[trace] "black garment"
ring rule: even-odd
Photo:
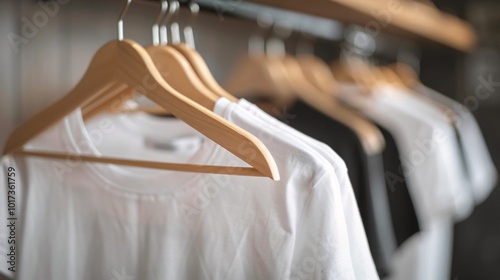
[[[328,145],[345,161],[351,183],[353,187],[371,251],[378,272],[381,277],[386,276],[390,273],[391,258],[396,247],[396,241],[394,235],[390,210],[387,195],[382,155],[370,155],[365,154],[360,141],[352,130],[340,123],[320,113],[302,102],[297,102],[287,114],[288,118],[284,122],[303,133]]]
[[[388,131],[382,128],[380,128],[384,136],[386,145],[383,153],[383,157],[385,172],[385,179],[387,186],[387,190],[389,194],[389,201],[394,229],[398,247],[414,234],[420,231],[413,203],[409,193],[403,173],[398,150],[394,139]]]

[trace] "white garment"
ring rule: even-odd
[[[279,135],[297,139],[311,147],[314,151],[310,152],[325,158],[333,167],[339,182],[342,199],[342,205],[348,232],[349,246],[356,279],[378,279],[377,274],[355,198],[353,190],[347,173],[347,169],[343,161],[330,147],[291,128],[270,116],[248,101],[240,99],[239,106],[260,119],[273,130],[279,130]],[[100,118],[93,119],[86,125],[89,130],[98,129],[99,123],[107,119],[117,124],[117,130],[109,137],[104,137],[98,145],[101,151],[114,156],[123,156],[123,150],[127,148],[130,157],[140,157],[146,159],[144,155],[160,160],[162,155],[158,150],[141,149],[141,147],[152,145],[161,147],[163,143],[170,143],[173,138],[169,137],[171,130],[165,131],[165,124],[175,124],[176,130],[174,134],[179,138],[187,139],[191,137],[195,139],[200,137],[199,133],[182,122],[175,119],[165,119],[149,116],[145,114],[134,114],[132,115],[104,115]]]
[[[404,173],[415,208],[421,231],[418,235],[411,238],[399,250],[395,257],[394,272],[390,279],[406,279],[439,280],[448,278],[451,259],[452,229],[453,220],[466,218],[471,212],[473,207],[473,200],[464,177],[463,167],[458,156],[458,146],[452,129],[440,112],[427,103],[416,97],[388,86],[376,88],[372,96],[367,97],[354,87],[344,86],[340,93],[340,97],[349,103],[361,108],[366,115],[388,130],[393,136],[398,146]]]
[[[18,185],[25,191],[23,211],[19,217],[24,227],[19,236],[22,246],[19,253],[18,278],[23,279],[110,279],[118,277],[132,277],[142,279],[354,279],[341,196],[337,179],[321,158],[311,155],[309,148],[269,130],[256,118],[221,98],[214,111],[259,137],[268,148],[278,164],[281,179],[278,183],[267,178],[174,172],[122,167],[73,161],[51,161],[35,158],[16,158],[16,165],[23,180]],[[28,148],[61,149],[76,152],[83,151],[99,154],[83,124],[80,113],[76,111],[62,123],[31,143]],[[231,165],[246,166],[243,161],[206,139],[194,153],[184,153],[184,162],[218,165]],[[106,125],[108,133],[112,133],[112,125]],[[174,155],[181,160],[183,155]]]
[[[476,120],[468,108],[458,102],[423,85],[421,85],[414,89],[420,93],[443,105],[448,107],[457,117],[456,122],[456,129],[462,143],[462,149],[464,156],[466,166],[468,170],[468,174],[476,204],[479,204],[487,198],[495,186],[498,178],[497,172],[492,160],[478,124]]]
[[[395,253],[393,259],[393,273],[385,280],[435,279],[450,279],[450,274],[453,239],[453,221],[450,219],[442,219],[436,222],[427,230],[415,233],[402,244]]]
[[[342,204],[346,220],[346,224],[349,236],[349,244],[351,256],[354,267],[354,271],[356,275],[356,279],[373,279],[378,278],[373,259],[370,250],[356,200],[352,186],[347,173],[347,168],[344,162],[329,146],[314,139],[286,125],[264,112],[260,108],[244,99],[240,99],[239,105],[256,116],[260,118],[270,125],[281,130],[290,137],[294,137],[299,139],[308,145],[327,160],[334,168],[338,179],[342,196]]]
[[[380,86],[374,89],[374,94],[370,97],[364,96],[356,86],[343,85],[339,97],[358,108],[362,108],[362,112],[388,130],[394,137],[399,149],[405,177],[409,181],[410,192],[413,198],[421,227],[425,227],[426,222],[439,217],[453,217],[461,220],[469,215],[474,207],[461,162],[458,145],[451,125],[446,122],[446,118],[439,110],[417,97],[389,86]]]

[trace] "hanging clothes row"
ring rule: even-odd
[[[330,65],[310,53],[291,54],[272,23],[266,27],[266,35],[249,38],[249,52],[235,67],[223,86],[219,85],[201,55],[196,51],[193,31],[190,25],[180,28],[176,21],[181,6],[178,1],[147,2],[127,0],[118,22],[118,39],[107,43],[97,52],[80,82],[66,96],[26,121],[11,133],[3,150],[0,201],[8,202],[0,210],[0,219],[10,222],[0,230],[1,274],[13,279],[385,279],[441,280],[449,278],[454,223],[468,217],[475,206],[486,199],[496,182],[497,174],[477,123],[467,107],[423,85],[409,67],[400,64],[378,67],[358,57],[344,57]],[[161,11],[152,28],[152,45],[145,47],[124,37],[123,19],[131,5],[136,2],[155,5]],[[191,0],[188,6],[191,17],[200,10]]]

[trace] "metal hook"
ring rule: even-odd
[[[286,55],[286,48],[284,38],[288,38],[290,36],[292,28],[287,26],[283,23],[276,23],[275,21],[269,29],[267,34],[265,38],[265,45],[266,53],[268,54],[272,53],[273,55],[284,56]]]
[[[164,45],[168,43],[168,34],[167,29],[168,29],[167,25],[174,19],[179,9],[180,5],[178,1],[174,0],[175,1],[169,1],[170,3],[170,7],[167,13],[162,21],[160,28],[160,42],[163,46]],[[176,22],[176,27],[171,24],[170,29],[171,27],[171,31],[172,43],[179,43],[180,41],[180,37],[178,25]]]
[[[118,22],[118,40],[121,41],[122,41],[124,37],[123,26],[123,19],[128,10],[132,0],[126,0],[126,4],[121,13]]]
[[[133,2],[149,5],[156,5],[156,3],[155,2],[140,0],[126,0],[126,4],[120,15],[118,22],[118,40],[121,41],[124,39],[124,35],[123,20],[132,2],[135,1]],[[167,10],[168,6],[168,2],[165,0],[161,0],[161,11],[156,22],[155,23],[152,28],[152,31],[153,45],[158,45],[160,42],[159,33],[158,29],[159,23],[164,16],[164,15]]]
[[[159,29],[160,24],[166,13],[168,9],[168,1],[166,0],[161,0],[161,11],[155,23],[152,28],[153,40],[153,45],[156,46],[160,45],[161,41],[160,40],[160,27]]]
[[[194,34],[192,26],[198,14],[200,9],[198,4],[191,0],[189,2],[189,8],[191,12],[188,22],[184,29],[184,35],[185,43],[193,49],[195,49],[195,45]]]
[[[256,28],[253,35],[249,39],[248,45],[248,49],[250,54],[261,53],[266,53],[265,42],[266,38],[268,37],[269,31],[273,24],[273,19],[271,15],[267,13],[262,13],[257,16],[257,23]]]
[[[180,3],[178,0],[174,0],[174,1],[176,8],[170,20],[171,20],[170,28],[171,30],[171,36],[172,42],[173,44],[177,44],[181,42],[181,39],[179,23],[177,21],[180,9]]]

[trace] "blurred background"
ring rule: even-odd
[[[381,30],[374,36],[367,36],[357,45],[381,64],[399,61],[408,63],[418,71],[422,83],[462,103],[466,103],[477,119],[498,170],[500,163],[500,128],[500,1],[473,0],[435,0],[424,4],[460,18],[470,23],[477,37],[476,41],[470,44],[467,38],[458,38],[455,46],[443,43],[447,37],[463,36],[451,29],[445,30],[441,38],[427,38],[384,26],[383,19],[376,17],[384,11],[374,9],[371,14],[351,22],[347,16],[339,20],[316,17],[309,18],[293,13],[283,15],[288,19],[300,23],[294,28],[303,28],[314,41],[314,53],[329,63],[338,58],[342,44],[363,35],[363,26],[374,20],[380,23]],[[29,0],[1,0],[0,5],[0,142],[1,145],[13,127],[68,92],[81,78],[93,55],[103,44],[116,38],[116,21],[125,0],[58,0],[58,10],[44,19],[39,13],[43,11],[41,1]],[[222,83],[240,57],[248,53],[248,39],[254,33],[256,26],[255,17],[237,15],[254,12],[262,6],[253,6],[245,1],[204,0],[200,2],[204,7],[193,24],[196,45],[217,80]],[[454,247],[452,273],[452,280],[481,279],[500,279],[500,191],[497,187],[490,197],[476,209],[471,217],[455,226]],[[156,17],[158,10],[147,6],[135,5],[125,19],[125,36],[147,46],[151,41],[151,25]],[[475,89],[486,80],[491,82],[491,95],[485,100],[475,99]],[[189,17],[187,10],[183,9],[180,16],[181,23],[187,21]],[[29,31],[26,26],[35,21],[40,23]],[[428,29],[443,29],[443,26],[423,26]],[[288,1],[269,1],[279,5]],[[317,1],[311,1],[313,7]]]

